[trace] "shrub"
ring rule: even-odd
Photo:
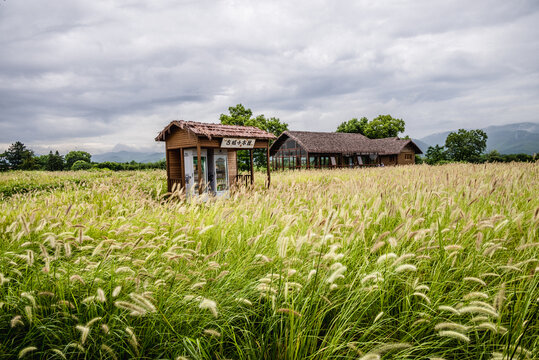
[[[92,166],[90,163],[83,160],[78,160],[72,165],[71,169],[74,170],[86,170],[92,168]]]

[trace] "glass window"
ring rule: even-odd
[[[296,148],[296,142],[294,140],[288,139],[285,144],[286,144],[286,148],[291,149]]]
[[[216,191],[224,191],[228,189],[227,172],[226,159],[223,157],[219,157],[216,161],[215,165],[216,175]]]

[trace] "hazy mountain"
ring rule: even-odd
[[[142,163],[155,162],[161,160],[165,158],[164,152],[147,152],[149,153],[141,152],[127,151],[117,151],[104,153],[102,154],[92,155],[92,162],[104,162],[106,161],[123,163],[124,162],[129,162],[134,161]]]
[[[487,151],[496,150],[502,154],[526,153],[531,155],[535,153],[539,153],[539,123],[534,123],[527,122],[496,126],[490,126],[482,129],[488,135],[487,144]],[[428,147],[438,144],[444,146],[447,135],[452,131],[432,134],[420,139],[414,139],[414,141],[421,149],[425,153]]]
[[[422,150],[422,151],[424,155],[426,151],[430,145],[423,141],[418,139],[412,139],[415,144]]]

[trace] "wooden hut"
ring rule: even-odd
[[[370,139],[358,133],[339,133],[296,131],[284,131],[270,148],[270,152],[273,169],[330,168],[376,166],[415,164],[415,154],[422,154],[421,150],[412,140],[395,137],[380,139]]]
[[[266,155],[269,164],[269,141],[276,138],[274,135],[255,127],[216,124],[179,120],[175,120],[165,127],[154,140],[165,142],[168,191],[172,191],[173,187],[202,194],[205,190],[219,196],[228,191],[230,187],[240,183],[253,184],[254,180],[253,155],[253,149],[266,149]],[[237,168],[237,152],[241,149],[247,149],[250,153],[250,174],[240,175]],[[267,185],[270,185],[270,168],[268,165],[267,174]]]

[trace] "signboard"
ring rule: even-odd
[[[231,138],[222,138],[221,148],[233,148],[248,149],[252,149],[254,146],[256,139],[251,139]]]

